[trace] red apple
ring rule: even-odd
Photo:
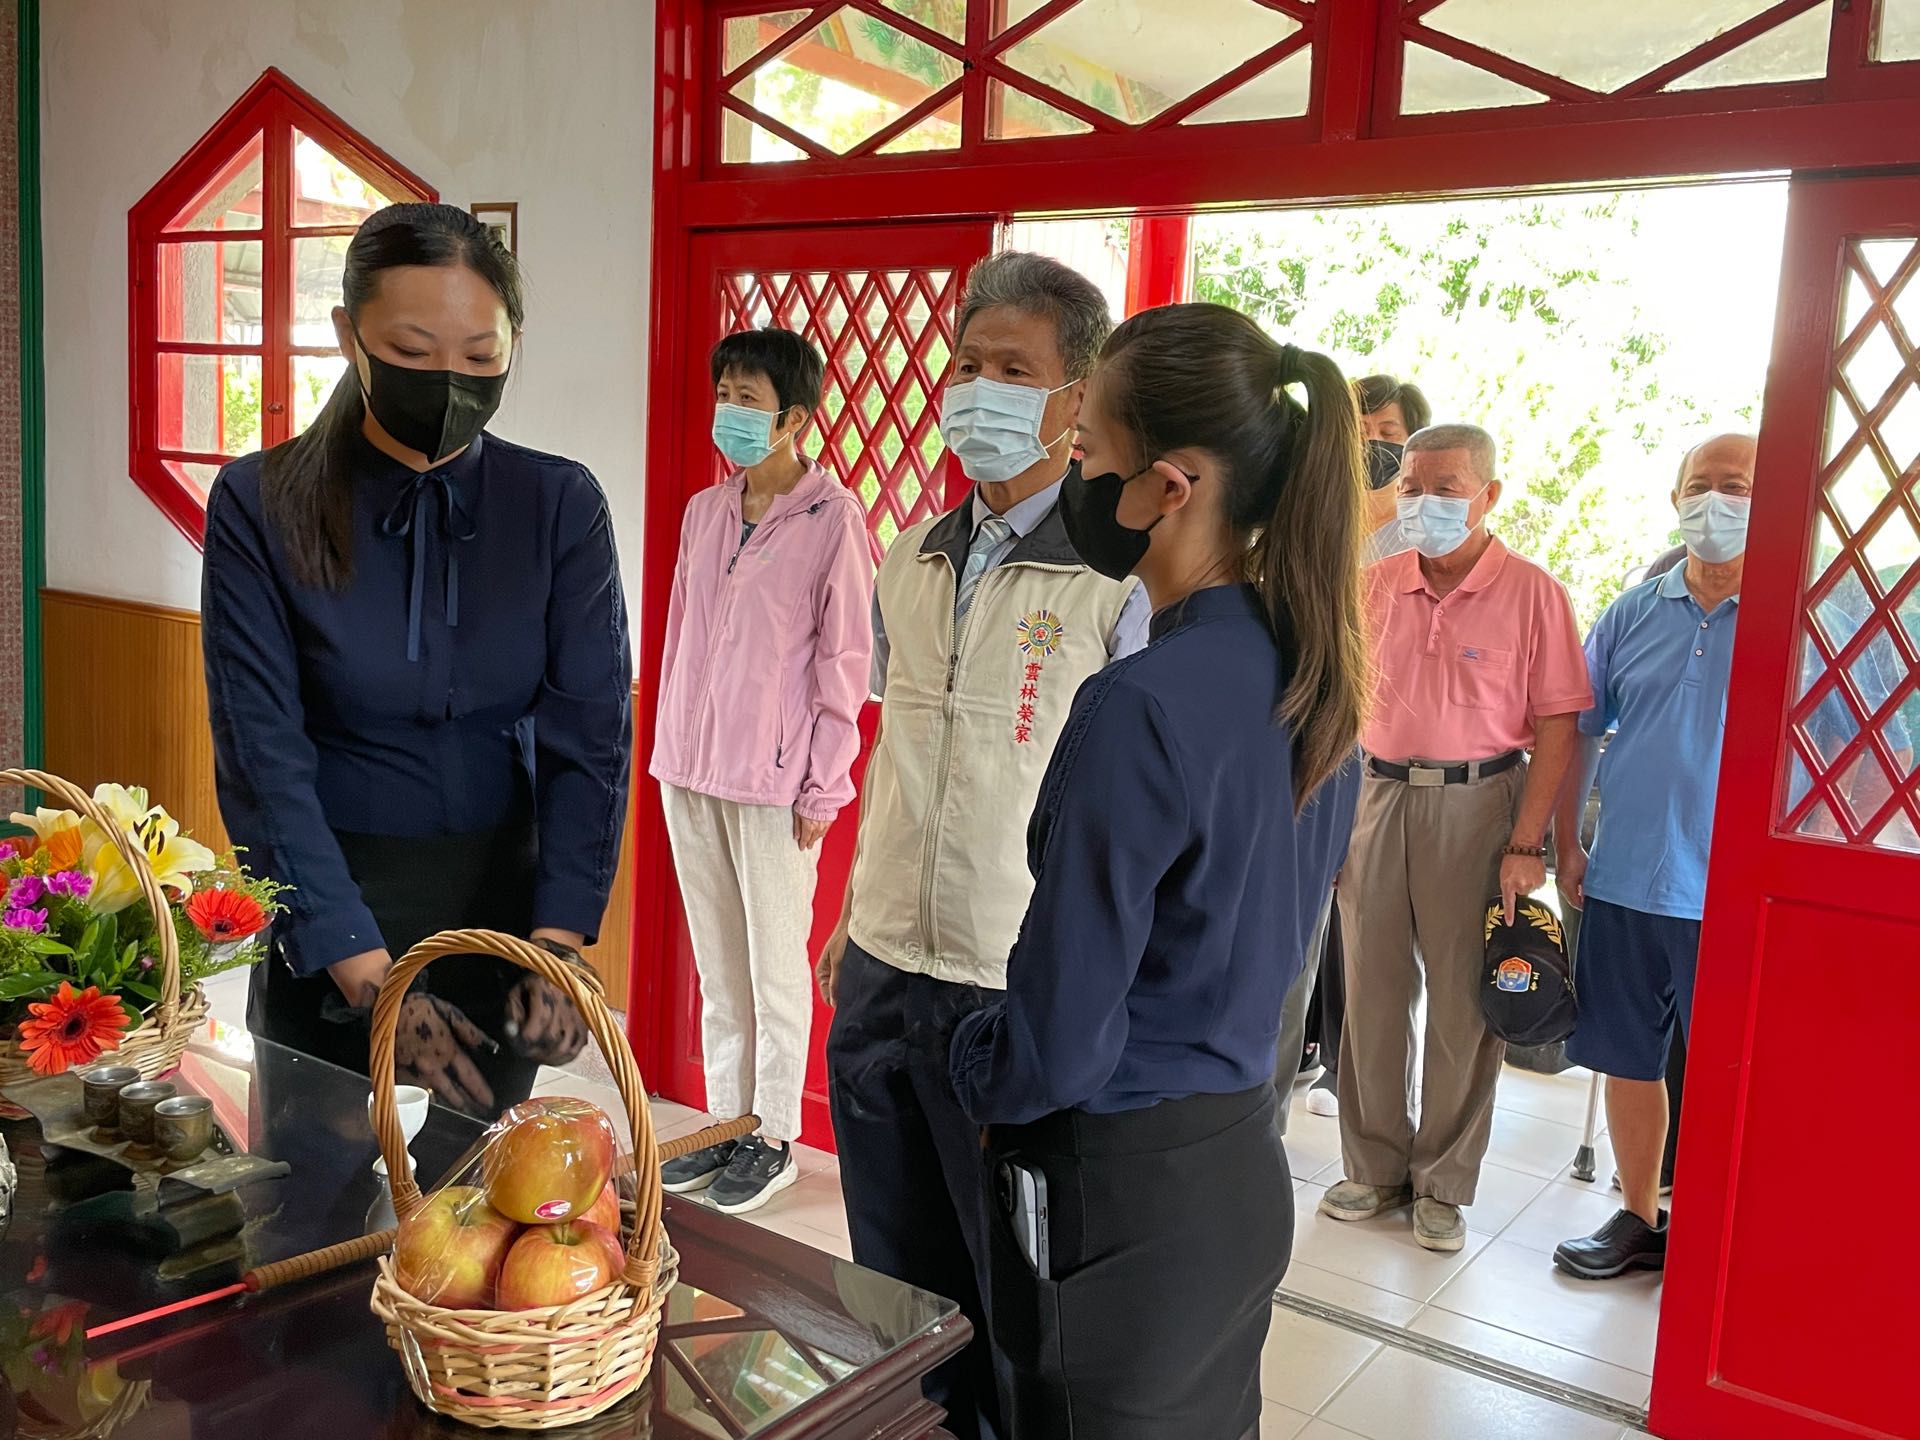
[[[456,1309],[493,1309],[496,1282],[521,1227],[489,1205],[483,1190],[470,1186],[449,1186],[432,1195],[423,1207],[400,1224],[393,1251],[396,1281],[405,1291],[426,1302]]]
[[[485,1155],[484,1174],[489,1202],[502,1213],[525,1224],[549,1223],[582,1217],[599,1200],[611,1177],[616,1152],[613,1124],[601,1109],[576,1099],[556,1097],[526,1101],[507,1110]]]
[[[606,1287],[617,1277],[620,1252],[618,1242],[599,1226],[577,1221],[531,1227],[514,1243],[501,1270],[496,1293],[499,1310],[525,1310],[566,1304]]]
[[[621,1229],[621,1214],[618,1196],[614,1185],[610,1182],[603,1190],[600,1196],[581,1218],[587,1222],[598,1225],[617,1237]]]

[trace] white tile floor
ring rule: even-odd
[[[1502,1074],[1493,1140],[1477,1203],[1468,1210],[1468,1246],[1456,1256],[1433,1255],[1414,1244],[1407,1212],[1359,1226],[1328,1221],[1314,1210],[1326,1186],[1340,1179],[1338,1122],[1306,1112],[1303,1086],[1294,1095],[1287,1148],[1295,1171],[1297,1231],[1287,1289],[1626,1403],[1644,1406],[1649,1392],[1660,1282],[1644,1275],[1598,1286],[1572,1281],[1554,1272],[1548,1257],[1559,1240],[1589,1232],[1612,1213],[1610,1150],[1599,1140],[1599,1180],[1587,1186],[1569,1176],[1584,1119],[1588,1077],[1583,1070],[1548,1078],[1508,1067]],[[1263,1440],[1629,1440],[1636,1431],[1278,1307],[1262,1367]],[[830,1154],[800,1146],[801,1180],[748,1220],[831,1253],[851,1258],[836,1159]],[[576,1094],[623,1116],[621,1101],[596,1056],[567,1071],[543,1070],[536,1092]],[[669,1139],[703,1125],[704,1115],[658,1099],[652,1104],[656,1134]],[[244,1024],[244,980],[215,986],[216,1019]]]
[[[1436,1256],[1415,1245],[1407,1213],[1360,1226],[1328,1221],[1313,1210],[1326,1186],[1340,1177],[1337,1121],[1311,1115],[1296,1091],[1287,1146],[1296,1170],[1297,1233],[1287,1289],[1635,1406],[1648,1399],[1659,1281],[1645,1275],[1608,1285],[1581,1284],[1554,1272],[1548,1257],[1560,1240],[1589,1232],[1612,1213],[1610,1153],[1600,1142],[1600,1180],[1587,1186],[1568,1176],[1585,1118],[1587,1072],[1548,1078],[1508,1068],[1503,1074],[1493,1143],[1499,1156],[1484,1171],[1478,1202],[1468,1212],[1469,1244],[1458,1256]],[[1625,1440],[1640,1433],[1287,1310],[1276,1309],[1263,1366],[1263,1440]],[[834,1157],[801,1146],[802,1180],[748,1220],[844,1257],[849,1254]],[[668,1137],[703,1123],[704,1116],[658,1100],[655,1126]]]

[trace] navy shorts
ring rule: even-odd
[[[1581,918],[1574,975],[1578,1002],[1576,1027],[1566,1046],[1569,1059],[1598,1073],[1627,1079],[1654,1081],[1666,1076],[1668,1051],[1676,1019],[1684,1032],[1690,1024],[1701,921],[1639,912],[1588,896]]]

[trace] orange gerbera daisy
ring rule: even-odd
[[[208,941],[216,945],[242,940],[257,933],[267,925],[268,919],[264,909],[254,898],[239,890],[213,889],[194,894],[185,907],[187,915]]]
[[[88,1063],[117,1045],[130,1020],[118,996],[103,995],[96,985],[76,994],[69,982],[62,981],[56,994],[48,1001],[29,1004],[30,1017],[19,1025],[20,1043],[32,1069],[43,1075],[61,1074],[74,1065]]]

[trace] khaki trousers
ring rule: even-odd
[[[803,852],[794,839],[792,813],[785,808],[746,806],[663,785],[664,810],[701,987],[703,1052],[708,1111],[718,1120],[758,1113],[766,1139],[777,1142],[797,1139],[813,1009],[813,977],[809,947],[819,848]]]
[[[1458,1205],[1472,1204],[1491,1129],[1496,1086],[1505,1048],[1482,1023],[1477,994],[1485,961],[1485,910],[1498,893],[1500,864],[1527,775],[1523,764],[1472,784],[1418,787],[1368,774],[1363,784],[1349,857],[1338,890],[1345,949],[1347,1004],[1339,1087],[1343,1155],[1347,1179],[1383,1188],[1411,1183],[1415,1193]],[[1425,1048],[1417,1126],[1414,1083],[1415,1027],[1423,986],[1426,998]]]

